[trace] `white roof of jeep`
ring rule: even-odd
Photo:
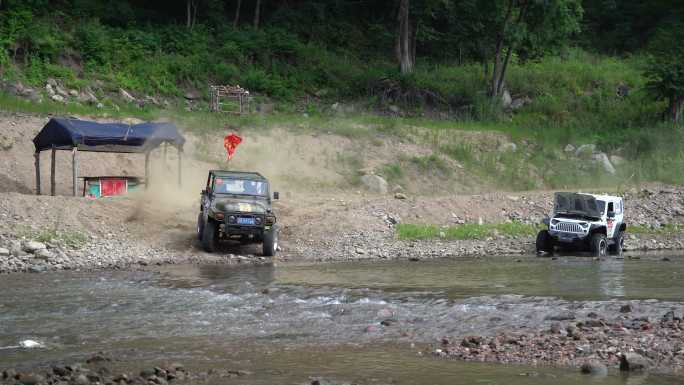
[[[595,199],[605,201],[617,201],[622,200],[622,197],[617,196],[605,195],[594,194],[586,193],[578,193],[580,194],[593,196]]]

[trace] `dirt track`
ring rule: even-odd
[[[141,263],[195,261],[232,262],[260,262],[258,258],[237,257],[259,254],[259,247],[227,247],[214,256],[201,251],[195,239],[195,225],[199,195],[207,170],[221,166],[196,159],[197,149],[205,144],[197,138],[188,134],[187,158],[183,171],[185,183],[181,190],[168,181],[175,181],[174,154],[169,154],[169,163],[163,164],[160,153],[153,157],[154,187],[147,193],[97,201],[63,195],[71,192],[69,157],[57,155],[57,197],[32,195],[34,178],[32,138],[47,120],[35,116],[9,115],[0,119],[0,129],[5,142],[12,145],[0,153],[0,246],[15,257],[0,264],[0,271],[12,271],[119,266]],[[407,199],[396,199],[391,195],[375,195],[360,191],[358,187],[341,188],[339,170],[323,162],[306,162],[306,152],[291,155],[293,164],[287,164],[287,157],[280,152],[275,157],[279,162],[263,164],[283,198],[275,205],[282,230],[280,260],[333,260],[415,258],[496,254],[507,255],[533,252],[533,238],[496,236],[487,240],[406,242],[397,240],[393,226],[397,223],[419,223],[445,225],[468,223],[498,223],[511,220],[537,224],[551,208],[551,192],[510,193],[494,192],[478,195],[449,194],[429,195],[409,194]],[[626,194],[626,208],[630,223],[653,225],[680,223],[684,220],[684,191],[664,186],[650,186],[645,192],[634,188]],[[142,175],[141,155],[104,154],[84,153],[81,158],[80,175]],[[45,231],[84,234],[89,240],[82,250],[71,250],[57,243],[41,258],[18,251],[29,238]],[[684,247],[679,235],[672,236],[628,238],[627,246],[632,249],[680,249]],[[315,140],[319,157],[330,149],[324,146],[339,146],[338,151],[354,147],[345,139],[329,139],[326,145],[318,138],[300,139],[305,147]],[[285,151],[276,145],[278,137],[271,134],[256,134],[252,141],[276,151]],[[303,175],[313,184],[305,185],[302,178],[287,178],[301,167]],[[49,179],[49,167],[42,167],[43,192]],[[220,153],[220,149],[211,149],[208,154]],[[242,151],[248,153],[253,149],[246,147]]]

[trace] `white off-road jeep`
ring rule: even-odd
[[[609,251],[617,255],[622,255],[626,226],[624,219],[624,203],[622,198],[617,196],[599,195],[577,193],[557,192],[555,196],[554,208],[551,217],[544,220],[549,230],[543,230],[538,233],[536,241],[536,249],[538,253],[553,253],[556,248],[568,250],[589,250],[595,257],[605,256]]]

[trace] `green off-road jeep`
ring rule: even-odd
[[[268,180],[258,173],[212,170],[209,174],[206,187],[202,190],[200,212],[198,218],[197,233],[204,249],[208,252],[214,252],[220,240],[235,240],[244,244],[263,243],[263,256],[275,256],[278,246],[278,227],[276,223],[276,217],[272,210],[272,199],[279,199],[278,193],[274,192],[271,198]]]

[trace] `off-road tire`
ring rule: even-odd
[[[202,237],[203,231],[204,226],[202,213],[201,212],[198,216],[197,225],[197,236],[199,241],[202,241]]]
[[[623,231],[619,231],[617,235],[615,236],[614,241],[615,242],[613,245],[609,246],[609,252],[617,256],[622,256],[624,248],[624,233]]]
[[[536,250],[538,254],[544,252],[549,253],[553,253],[554,249],[554,244],[553,239],[547,230],[541,230],[538,234],[536,240]]]
[[[590,248],[591,252],[594,257],[603,257],[607,255],[608,244],[607,239],[605,234],[599,233],[594,233],[591,238],[590,244]]]
[[[216,250],[216,248],[218,241],[218,235],[216,223],[212,220],[208,220],[204,226],[202,233],[202,245],[203,249],[207,252],[212,253]]]
[[[264,233],[263,242],[263,256],[271,257],[275,255],[277,251],[278,245],[278,230],[275,228],[273,228],[269,231]]]

